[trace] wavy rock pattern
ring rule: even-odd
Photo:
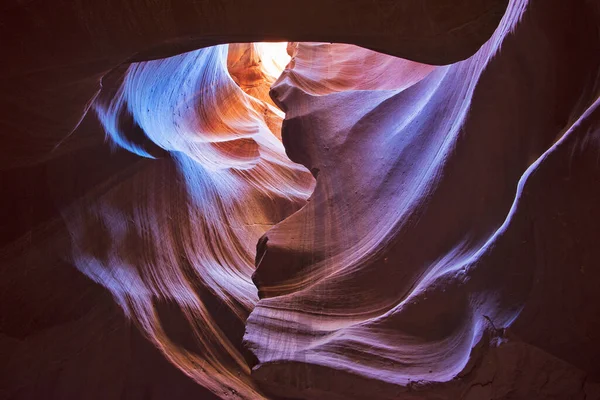
[[[100,194],[96,193],[73,206],[65,217],[73,236],[74,258],[79,269],[111,291],[126,312],[171,361],[199,383],[217,393],[231,389],[247,399],[258,396],[249,379],[248,367],[240,352],[240,338],[245,320],[257,299],[256,290],[250,279],[253,269],[254,248],[259,237],[270,227],[301,207],[312,191],[313,181],[308,172],[285,157],[282,144],[269,129],[268,122],[281,117],[274,107],[245,93],[230,77],[227,70],[227,46],[217,46],[166,59],[133,64],[127,70],[118,89],[100,93],[95,106],[102,124],[114,143],[141,156],[152,157],[145,149],[147,140],[168,156],[146,164]]]
[[[262,298],[249,318],[245,341],[257,359],[253,376],[274,393],[296,397],[324,397],[328,391],[365,398],[376,391],[383,398],[394,398],[413,382],[465,384],[454,378],[505,340],[503,333],[533,301],[537,303],[536,319],[560,319],[550,325],[574,324],[591,335],[584,339],[574,330],[561,336],[574,349],[572,355],[558,354],[554,340],[526,333],[530,343],[597,375],[598,350],[589,351],[597,339],[599,300],[591,285],[584,284],[595,272],[580,275],[575,260],[569,256],[557,267],[547,263],[540,243],[552,243],[552,237],[535,226],[553,215],[550,211],[528,211],[537,208],[530,199],[541,174],[554,163],[567,162],[581,142],[595,142],[595,106],[598,64],[595,39],[583,7],[513,0],[497,32],[474,56],[458,64],[433,69],[416,64],[327,44],[300,44],[295,47],[295,59],[272,89],[274,98],[287,112],[282,135],[289,157],[310,169],[317,178],[316,190],[305,207],[266,233],[259,243],[254,280]],[[564,297],[559,312],[540,309],[553,292],[535,287],[537,279],[558,267],[572,280],[560,289]],[[434,385],[415,397],[456,398],[457,393],[447,388],[445,394]],[[589,255],[591,243],[582,239],[574,248]],[[565,20],[582,21],[578,27],[555,20],[556,8]],[[582,232],[597,232],[597,228],[579,220]],[[586,303],[586,313],[573,317],[582,300]],[[362,382],[342,386],[340,373],[346,382]],[[516,325],[526,327],[528,322],[517,320]],[[531,45],[549,37],[543,45]],[[534,289],[539,299],[530,298]]]
[[[10,41],[4,52],[13,62],[0,66],[0,129],[4,135],[0,167],[7,224],[0,252],[0,399],[120,398],[485,399],[600,399],[600,302],[598,262],[599,136],[600,7],[593,1],[525,0],[364,2],[308,1],[301,5],[260,1],[260,5],[238,2],[120,4],[9,4],[2,7],[0,30]],[[290,63],[277,80],[283,61],[273,59],[268,44],[220,44],[232,40],[283,39],[330,40],[365,46],[319,42],[289,42]]]

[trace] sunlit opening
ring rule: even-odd
[[[277,79],[281,74],[291,59],[291,58],[287,52],[287,42],[278,42],[274,43],[260,42],[259,43],[255,43],[256,49],[262,61],[263,67],[266,72]]]

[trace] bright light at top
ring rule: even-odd
[[[262,42],[258,43],[255,43],[257,52],[258,52],[261,58],[264,70],[270,75],[275,78],[279,77],[291,59],[287,52],[287,42],[267,43],[269,42]]]

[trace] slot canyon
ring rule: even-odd
[[[0,191],[0,400],[342,399],[461,400],[600,400],[600,82],[600,4],[599,0],[124,0],[118,1],[6,0],[0,6]]]

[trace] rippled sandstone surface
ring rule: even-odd
[[[285,9],[285,3],[200,5],[166,3],[103,5],[10,2],[0,10],[6,63],[0,68],[1,175],[3,224],[0,255],[0,399],[291,398],[316,399],[600,399],[600,276],[598,265],[600,177],[598,89],[600,8],[591,0],[430,2],[313,2]],[[276,58],[265,44],[221,44],[240,40],[287,39],[291,60]]]

